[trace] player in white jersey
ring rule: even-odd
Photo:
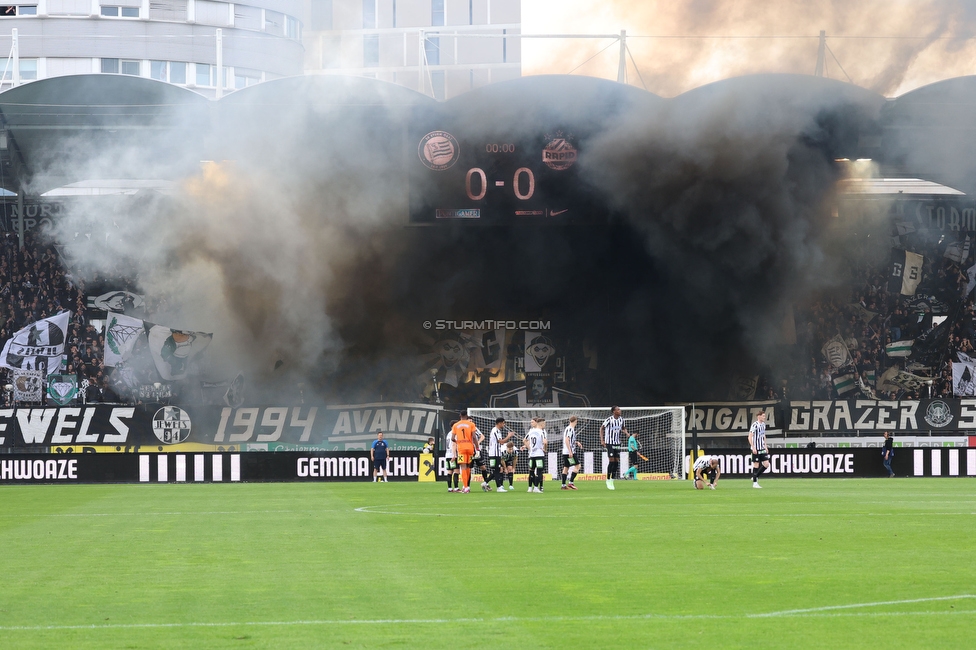
[[[703,455],[697,459],[693,467],[694,475],[694,484],[696,489],[704,489],[704,479],[707,477],[709,481],[709,488],[713,490],[720,474],[719,463],[719,459],[717,456]]]
[[[546,454],[547,441],[545,431],[545,421],[534,417],[531,422],[531,426],[523,441],[523,448],[527,449],[529,454],[529,492],[543,493],[543,473]]]
[[[565,490],[568,489],[575,490],[577,489],[573,481],[573,476],[577,473],[580,464],[577,455],[577,451],[582,449],[582,446],[577,439],[576,425],[578,420],[577,416],[574,415],[569,418],[569,424],[564,430],[563,434],[562,455],[562,484],[561,489]]]
[[[503,488],[504,476],[502,470],[502,457],[505,446],[515,434],[509,429],[506,433],[505,419],[501,417],[497,417],[495,426],[491,431],[489,435],[488,454],[488,463],[492,478],[495,480],[497,491],[503,493],[507,491]]]
[[[761,488],[758,481],[759,478],[770,466],[768,451],[766,446],[765,423],[766,416],[764,411],[760,411],[756,416],[756,420],[751,426],[748,438],[752,454],[753,466],[753,488]]]
[[[456,442],[452,433],[448,431],[447,438],[447,446],[445,454],[446,465],[448,476],[449,492],[460,492],[459,483],[459,472],[457,458],[457,447]]]
[[[608,456],[607,475],[607,487],[611,490],[615,489],[613,479],[619,468],[619,461],[621,438],[621,434],[625,435],[629,434],[621,414],[621,409],[617,406],[612,406],[610,417],[606,418],[600,428],[601,444],[605,449]]]

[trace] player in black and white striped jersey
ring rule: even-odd
[[[719,456],[704,455],[698,458],[693,466],[694,476],[694,484],[696,489],[704,489],[704,480],[707,476],[709,480],[709,488],[714,490],[717,480],[720,475],[719,462]]]
[[[577,453],[577,449],[582,449],[582,445],[577,440],[576,424],[579,419],[574,415],[569,418],[569,424],[564,430],[563,434],[562,457],[562,484],[561,489],[577,490],[573,480],[574,475],[578,472],[579,466],[579,461]]]
[[[608,456],[607,479],[607,487],[611,490],[615,489],[613,479],[619,468],[619,449],[622,437],[628,435],[624,419],[622,417],[620,407],[614,405],[611,409],[611,415],[603,423],[600,428],[601,444],[606,450]]]
[[[768,451],[766,445],[766,424],[765,422],[766,416],[764,411],[760,411],[756,416],[756,420],[751,426],[748,438],[752,454],[753,464],[753,488],[761,488],[758,481],[759,477],[768,469],[770,465]]]
[[[492,476],[496,483],[496,491],[502,493],[506,492],[503,486],[504,478],[502,471],[502,467],[501,458],[503,454],[505,444],[514,437],[514,431],[508,430],[506,434],[505,418],[497,417],[495,426],[491,431],[489,436],[488,453],[489,468]]]

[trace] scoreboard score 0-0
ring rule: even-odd
[[[608,219],[609,209],[602,197],[590,187],[580,172],[581,140],[572,131],[556,128],[544,133],[499,136],[495,134],[463,135],[453,128],[435,128],[415,133],[408,141],[410,180],[410,217],[412,223],[441,223],[467,220],[487,224],[507,224],[533,222],[562,223],[602,223]],[[409,151],[411,143],[416,143],[414,152]]]

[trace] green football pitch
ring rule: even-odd
[[[746,481],[720,481],[718,490],[694,491],[688,481],[619,482],[611,493],[602,482],[581,482],[577,492],[564,492],[549,482],[545,494],[527,494],[524,482],[512,493],[448,494],[443,484],[250,484],[71,486],[9,486],[0,488],[0,648],[190,648],[421,647],[426,648],[868,648],[976,648],[976,481],[967,479],[769,480],[757,491]]]

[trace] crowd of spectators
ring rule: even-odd
[[[66,364],[63,373],[77,375],[81,386],[87,391],[85,397],[93,401],[101,401],[111,392],[102,365],[102,336],[86,317],[86,300],[83,288],[67,271],[58,252],[54,246],[41,240],[33,230],[25,234],[25,245],[21,249],[17,234],[7,232],[2,234],[2,251],[0,255],[0,341],[6,342],[16,332],[30,323],[67,311],[72,311],[66,342]],[[3,367],[0,371],[0,382],[6,386],[12,382],[12,371]],[[9,391],[4,391],[4,400],[8,402],[11,398]]]
[[[845,266],[850,274],[847,285],[796,309],[798,348],[805,353],[797,360],[786,391],[788,399],[819,399],[864,398],[892,399],[953,398],[951,364],[957,351],[972,354],[975,316],[972,294],[966,295],[968,279],[966,269],[974,263],[970,253],[960,263],[945,256],[946,242],[944,238],[927,237],[922,233],[912,237],[902,237],[898,244],[924,257],[922,279],[913,295],[902,295],[899,278],[892,282],[893,268],[901,249],[894,249],[894,260],[877,260],[872,264],[869,256],[849,258]],[[824,344],[839,334],[850,352],[850,362],[838,368],[832,366],[822,351]],[[883,373],[893,366],[927,381],[902,387],[880,382]],[[906,357],[887,355],[886,344],[910,340],[915,341],[911,355]],[[834,379],[854,373],[858,383],[839,393]],[[942,327],[936,327],[943,319],[947,321]]]

